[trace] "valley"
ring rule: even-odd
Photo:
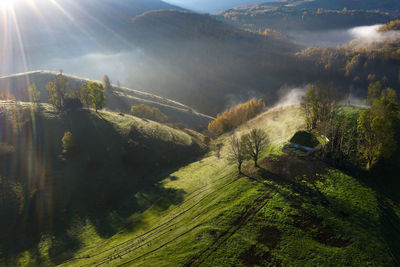
[[[75,266],[400,266],[400,200],[398,172],[400,161],[400,4],[393,0],[315,0],[249,1],[167,0],[9,0],[0,3],[0,162],[0,267]]]

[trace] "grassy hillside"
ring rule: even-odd
[[[229,134],[223,135],[212,143],[214,149],[200,160],[165,176],[159,183],[164,189],[181,193],[180,198],[170,206],[161,205],[170,197],[163,193],[152,199],[145,194],[132,195],[132,201],[141,201],[149,203],[145,210],[127,216],[128,225],[119,229],[115,235],[105,237],[98,234],[90,222],[70,230],[70,234],[76,237],[78,245],[66,248],[60,243],[58,253],[50,253],[56,244],[49,239],[43,239],[37,248],[8,259],[5,263],[31,266],[37,264],[47,265],[60,264],[64,266],[218,266],[290,265],[303,266],[315,265],[358,266],[364,265],[393,266],[399,258],[397,247],[399,236],[398,228],[400,215],[399,199],[381,194],[364,182],[332,168],[315,158],[281,151],[282,147],[303,124],[299,107],[294,106],[269,111],[257,117],[237,130],[238,135],[254,127],[261,127],[267,131],[274,147],[263,155],[259,169],[254,169],[250,163],[245,168],[243,176],[238,176],[235,169],[227,160]]]
[[[181,123],[191,128],[196,129],[206,128],[208,124],[213,118],[209,116],[194,111],[191,107],[169,99],[141,91],[131,89],[124,87],[119,87],[113,84],[113,92],[106,93],[106,109],[121,112],[128,113],[132,105],[144,104],[156,107],[168,116],[170,122]],[[48,103],[48,94],[45,87],[48,82],[53,80],[59,73],[47,71],[36,71],[0,77],[0,92],[7,95],[12,94],[17,100],[24,101],[31,101],[27,88],[31,84],[35,83],[41,93],[41,102]],[[82,84],[91,81],[81,77],[65,75],[70,85],[70,90],[74,90],[79,89]]]
[[[168,196],[169,202],[159,203],[162,209],[181,199],[182,192],[166,189],[158,182],[160,178],[204,153],[205,148],[201,143],[199,135],[193,131],[184,132],[164,125],[130,116],[104,111],[97,112],[85,110],[62,113],[56,112],[49,104],[41,104],[38,108],[27,103],[2,102],[0,105],[0,158],[1,188],[0,223],[2,230],[0,238],[0,248],[2,257],[10,253],[37,248],[42,236],[50,235],[54,243],[50,250],[50,254],[58,252],[57,244],[65,242],[74,247],[80,241],[68,233],[76,224],[90,222],[99,236],[107,237],[113,235],[118,227],[124,225],[127,214],[145,209],[148,204],[145,199],[153,199],[164,194]],[[71,147],[63,150],[61,139],[67,131],[72,133],[74,141]],[[130,198],[136,194],[145,194],[144,199],[135,201]],[[122,205],[127,201],[132,201],[128,207]]]

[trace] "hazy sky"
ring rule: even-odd
[[[211,13],[217,13],[224,10],[234,7],[246,5],[251,4],[258,2],[264,2],[272,0],[162,0],[166,2],[192,10],[200,12]]]

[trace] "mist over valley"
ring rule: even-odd
[[[0,6],[0,266],[316,266],[398,266],[400,261],[400,182],[398,175],[400,160],[400,2],[396,0],[285,0],[275,1],[231,0],[1,0]]]

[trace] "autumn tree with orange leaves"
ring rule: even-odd
[[[220,135],[228,131],[229,131],[259,114],[265,109],[266,105],[262,98],[257,100],[252,100],[245,103],[237,106],[231,109],[229,109],[222,113],[217,115],[217,118],[208,125],[208,131],[212,134],[216,135]]]

